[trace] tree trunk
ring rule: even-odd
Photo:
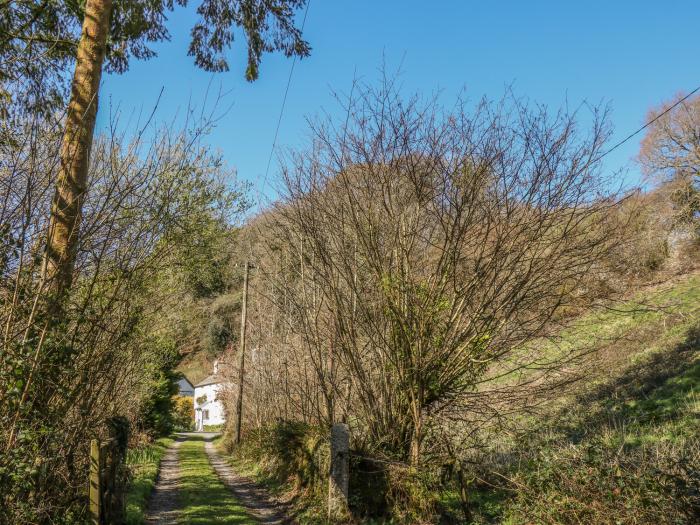
[[[409,453],[409,459],[410,465],[414,467],[418,466],[420,462],[421,448],[423,435],[422,434],[422,425],[420,421],[414,424],[413,432],[411,434]]]
[[[419,394],[413,399],[411,408],[412,414],[412,423],[411,436],[409,446],[409,459],[410,465],[416,467],[420,462],[421,451],[423,439],[423,425],[422,414],[423,398],[421,390],[419,390]]]
[[[45,260],[45,275],[54,294],[54,299],[59,305],[71,284],[78,243],[78,232],[81,218],[82,206],[86,191],[90,152],[92,143],[98,104],[98,94],[110,23],[112,0],[87,0],[81,37],[77,51],[76,63],[60,157],[60,164],[55,193],[52,204]]]

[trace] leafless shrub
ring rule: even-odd
[[[671,222],[675,235],[670,238],[672,244],[679,244],[697,242],[700,231],[700,139],[698,132],[700,125],[700,98],[696,96],[688,98],[681,94],[649,111],[648,118],[652,123],[643,139],[638,160],[646,176],[660,186],[659,190],[672,210],[666,216],[666,220]]]
[[[259,266],[260,331],[255,352],[259,363],[247,376],[254,405],[249,410],[324,423],[344,418],[354,426],[356,438],[372,448],[414,464],[436,452],[435,430],[449,425],[468,434],[479,426],[501,422],[517,411],[536,406],[546,394],[576,379],[567,367],[578,356],[532,342],[553,334],[558,312],[569,305],[589,301],[584,282],[620,241],[620,228],[605,219],[619,202],[600,173],[598,160],[609,131],[604,110],[594,109],[592,129],[582,135],[574,115],[529,105],[509,94],[496,104],[483,99],[471,108],[461,99],[448,111],[433,100],[403,99],[388,78],[378,89],[358,85],[345,103],[348,121],[337,123],[329,119],[312,124],[313,144],[311,149],[292,154],[284,168],[285,200],[257,221],[258,243],[247,246]]]

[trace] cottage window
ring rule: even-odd
[[[209,410],[204,410],[203,413],[203,418],[204,420],[208,420],[209,418]]]

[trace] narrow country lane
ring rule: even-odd
[[[212,441],[218,435],[214,433],[184,433],[179,435],[162,460],[158,479],[147,514],[146,523],[152,525],[252,524],[279,525],[291,522],[263,490],[250,480],[238,476],[217,452]]]
[[[214,468],[219,478],[225,485],[238,499],[245,507],[247,511],[257,519],[259,523],[266,525],[281,525],[293,522],[286,516],[283,508],[270,497],[265,490],[248,478],[238,475],[233,469],[220,455],[211,439],[205,443],[205,450],[211,464]]]
[[[178,458],[178,450],[185,438],[180,436],[166,452],[161,462],[158,480],[151,501],[146,519],[146,523],[150,525],[177,525],[178,503],[178,482],[180,472]]]

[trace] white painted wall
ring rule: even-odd
[[[222,402],[217,399],[217,395],[223,389],[223,384],[219,383],[195,387],[194,396],[195,420],[195,426],[196,430],[200,431],[204,430],[204,425],[217,425],[225,423],[225,416]],[[198,403],[198,399],[205,395],[207,400],[202,403]]]

